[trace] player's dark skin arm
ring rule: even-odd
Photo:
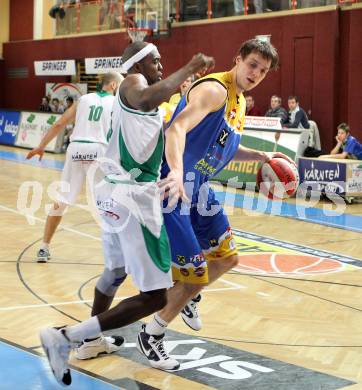
[[[214,66],[214,59],[201,54],[195,55],[190,62],[164,80],[159,81],[162,74],[162,67],[159,55],[152,53],[139,63],[135,64],[132,72],[137,72],[128,75],[120,88],[120,95],[123,102],[128,106],[135,109],[143,111],[151,111],[163,102],[168,101],[170,97],[184,80],[196,73],[204,73],[209,70]]]

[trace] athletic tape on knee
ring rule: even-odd
[[[120,268],[117,268],[112,271],[106,268],[101,276],[98,280],[96,286],[97,290],[103,294],[110,297],[114,296],[118,288],[123,282],[126,279],[127,275],[124,267]]]

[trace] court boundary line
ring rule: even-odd
[[[12,347],[20,351],[28,354],[33,355],[39,358],[43,361],[46,357],[45,354],[40,353],[35,349],[41,347],[40,344],[37,348],[33,348],[26,347],[11,341],[0,337],[0,342]],[[69,366],[72,370],[77,371],[89,377],[100,381],[110,385],[117,389],[119,389],[119,387],[115,385],[110,381],[106,380],[109,378],[99,376],[99,375],[94,373],[90,371],[88,371],[80,367],[74,366],[70,363]]]

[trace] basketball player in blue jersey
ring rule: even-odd
[[[278,55],[276,49],[269,43],[253,39],[243,43],[235,60],[235,65],[230,71],[208,75],[193,84],[177,106],[166,135],[165,158],[161,173],[162,181],[161,187],[168,195],[168,206],[171,212],[164,211],[164,219],[171,246],[172,266],[174,285],[168,292],[168,303],[160,312],[156,313],[153,320],[142,328],[137,340],[139,348],[149,360],[152,366],[156,366],[148,341],[150,338],[164,335],[166,326],[186,307],[183,318],[187,324],[196,330],[200,329],[201,324],[197,316],[195,304],[199,299],[198,294],[204,286],[214,281],[238,264],[238,255],[228,220],[208,183],[210,179],[226,166],[233,158],[240,161],[254,160],[264,163],[273,157],[289,158],[279,153],[267,153],[246,148],[240,145],[240,133],[243,127],[246,104],[243,93],[256,87],[266,76],[269,71],[278,67]],[[190,200],[189,212],[186,212],[182,198]],[[186,191],[184,185],[185,181],[193,189]],[[158,365],[162,370],[161,361]]]

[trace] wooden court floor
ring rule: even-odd
[[[118,354],[85,361],[71,360],[72,366],[118,388],[135,389],[292,389],[362,389],[362,233],[278,216],[270,216],[236,208],[230,216],[231,226],[238,231],[237,242],[240,249],[241,265],[205,290],[200,305],[203,327],[200,332],[191,331],[179,317],[170,326],[169,347],[182,364],[180,373],[167,373],[150,368],[133,346],[139,324],[115,332],[125,335],[127,344]],[[95,283],[102,270],[103,261],[99,227],[88,210],[84,193],[79,200],[78,205],[68,210],[51,245],[52,260],[47,264],[36,264],[35,256],[42,238],[46,215],[45,206],[52,203],[47,191],[52,182],[60,179],[60,171],[0,159],[0,213],[0,339],[36,354],[42,354],[37,333],[43,327],[71,324],[89,317]],[[44,197],[34,207],[33,218],[25,217],[19,209],[19,190],[26,181],[37,181]],[[116,295],[118,300],[137,292],[128,279]],[[362,202],[346,206],[345,213],[362,218]],[[0,147],[1,151],[16,151],[21,156],[26,152],[12,148]],[[311,254],[310,248],[321,251],[326,255]],[[27,195],[29,205],[34,192]],[[315,208],[322,208],[326,203],[320,202]],[[289,246],[284,243],[294,243],[296,247]],[[14,383],[13,389],[21,388]]]

